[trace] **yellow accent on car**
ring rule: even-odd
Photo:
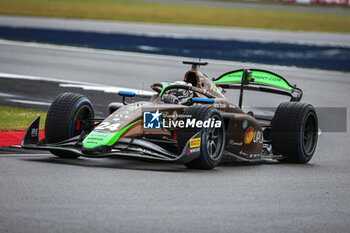
[[[249,144],[251,143],[254,136],[254,129],[253,127],[249,127],[246,131],[244,135],[244,142],[245,144]]]
[[[200,147],[201,143],[201,138],[193,138],[195,139],[190,139],[190,148],[193,148]]]

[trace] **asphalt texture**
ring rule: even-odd
[[[0,232],[177,232],[347,232],[350,227],[350,193],[349,117],[346,116],[347,124],[345,133],[321,133],[314,157],[308,165],[284,164],[276,162],[254,163],[231,163],[222,165],[211,171],[201,171],[186,169],[183,165],[155,163],[107,158],[103,159],[91,159],[81,158],[74,160],[56,158],[49,154],[28,154],[11,152],[0,155]],[[188,67],[181,64],[183,58],[85,49],[74,49],[66,47],[16,43],[0,41],[0,72],[47,77],[58,79],[88,82],[141,89],[157,81],[166,81],[181,80]],[[310,103],[317,107],[349,107],[350,74],[345,72],[335,72],[295,68],[209,60],[209,65],[200,69],[210,77],[216,77],[230,70],[252,67],[267,69],[286,77],[290,83],[296,83],[304,92],[303,101]],[[266,107],[274,106],[284,100],[275,96],[266,100],[259,94],[248,92],[244,100],[245,105],[262,105]],[[234,101],[237,95],[230,91],[226,96]]]

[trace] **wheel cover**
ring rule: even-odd
[[[208,155],[211,159],[215,161],[216,160],[220,157],[221,153],[222,146],[223,142],[223,135],[222,128],[215,128],[214,126],[212,127],[208,127],[206,130],[206,147]],[[213,115],[212,120],[218,121],[217,120],[221,121],[221,120],[218,116],[214,116]]]
[[[316,117],[314,113],[309,113],[306,117],[306,119],[303,125],[302,135],[302,139],[303,149],[306,155],[307,156],[311,155],[314,152],[316,145],[318,133],[317,123],[316,121]]]

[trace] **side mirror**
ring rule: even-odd
[[[119,90],[118,95],[123,97],[123,104],[126,105],[127,105],[127,102],[125,100],[126,97],[134,97],[136,95],[135,92],[121,91],[120,92]]]

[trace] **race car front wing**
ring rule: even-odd
[[[56,143],[47,143],[46,137],[39,142],[39,129],[40,115],[30,124],[26,131],[21,143],[21,147],[27,149],[58,151],[70,153],[80,156],[91,158],[116,157],[137,158],[145,160],[170,162],[179,163],[186,163],[200,156],[200,149],[194,150],[190,148],[190,140],[187,143],[180,154],[176,154],[152,142],[143,139],[122,137],[113,146],[107,147],[102,147],[98,150],[90,151],[84,151],[82,147],[82,142],[86,135],[84,132],[77,136],[71,138],[67,140]],[[201,130],[190,139],[196,138],[201,138],[202,134]]]

